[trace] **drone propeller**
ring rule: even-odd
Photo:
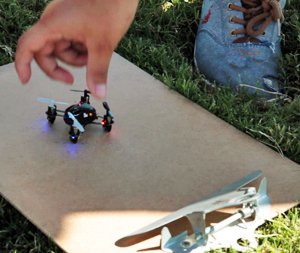
[[[74,115],[70,112],[68,112],[69,119],[70,117],[73,121],[73,125],[72,126],[77,128],[79,131],[83,133],[84,131],[85,133],[85,129],[84,128],[79,122]]]
[[[105,108],[106,112],[106,114],[110,116],[111,118],[115,118],[114,117],[111,111],[110,112],[110,107],[109,107],[107,102],[103,102],[103,107]]]
[[[53,107],[56,105],[68,105],[68,103],[63,102],[59,102],[51,99],[40,97],[36,99],[38,100],[36,101],[43,103],[48,104],[48,106]]]
[[[92,93],[88,90],[82,90],[72,89],[69,91],[76,92],[82,92],[80,93],[86,92],[88,94]]]
[[[110,109],[107,102],[103,102],[103,107],[108,111],[110,111]]]

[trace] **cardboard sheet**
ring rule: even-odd
[[[47,106],[37,102],[36,97],[46,97],[72,104],[78,102],[81,94],[68,91],[71,87],[55,83],[45,77],[37,67],[33,66],[33,78],[29,85],[21,88],[12,64],[0,68],[0,116],[1,120],[0,165],[0,192],[5,197],[44,232],[55,240],[57,244],[70,253],[123,253],[152,248],[155,252],[159,252],[159,236],[127,248],[120,248],[113,245],[118,239],[184,206],[192,203],[258,169],[262,170],[269,181],[269,188],[274,214],[284,211],[298,203],[300,196],[300,166],[274,152],[180,95],[170,90],[152,77],[118,55],[114,55],[109,75],[108,102],[115,116],[116,122],[111,133],[107,134],[97,125],[88,125],[86,131],[76,146],[68,141],[69,127],[58,117],[53,126],[49,126],[45,113]],[[85,70],[75,70],[76,82],[72,89],[85,89]],[[100,114],[104,113],[101,103],[92,99],[92,103]]]

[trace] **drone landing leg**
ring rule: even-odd
[[[76,142],[77,144],[80,135],[80,131],[74,127],[72,125],[70,128],[69,134],[69,138],[71,142],[75,144]]]
[[[57,112],[56,105],[52,106],[48,106],[48,110],[46,112],[47,118],[49,122],[49,123],[53,124],[56,118],[57,114]]]

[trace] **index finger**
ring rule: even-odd
[[[18,42],[15,59],[15,67],[19,77],[20,81],[24,84],[28,82],[31,76],[31,63],[34,57],[35,53],[40,51],[48,42],[61,40],[62,35],[51,32],[46,28],[43,24],[37,23],[21,36]]]

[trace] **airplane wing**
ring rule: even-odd
[[[149,233],[155,231],[159,234],[162,228],[172,222],[184,217],[188,217],[191,222],[192,217],[194,213],[206,213],[223,208],[234,206],[245,203],[243,201],[249,201],[249,197],[251,197],[251,192],[239,190],[244,186],[262,176],[262,171],[255,171],[242,179],[237,181],[230,185],[225,187],[201,201],[195,203],[178,210],[163,218],[135,232],[117,241],[115,245],[122,246],[127,246],[131,245],[132,239],[143,234]],[[257,192],[255,190],[254,194]]]

